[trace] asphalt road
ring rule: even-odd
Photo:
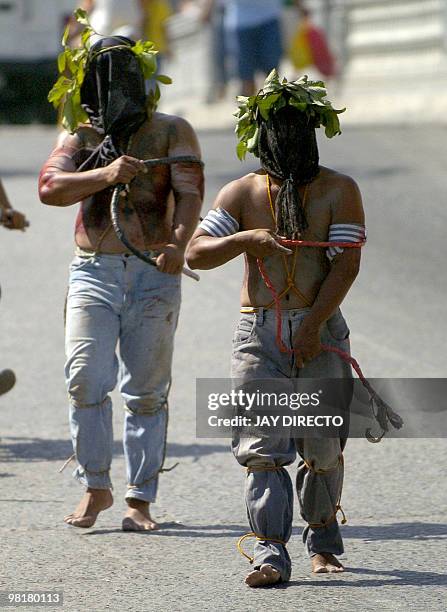
[[[446,610],[447,582],[445,555],[447,533],[445,472],[447,448],[444,440],[387,440],[376,446],[361,440],[350,440],[346,454],[346,483],[342,502],[349,520],[343,531],[346,548],[344,562],[351,570],[343,576],[311,576],[299,536],[303,525],[296,510],[296,529],[289,546],[294,564],[292,582],[282,588],[252,591],[241,580],[250,567],[234,548],[237,538],[247,530],[243,497],[244,474],[232,457],[225,440],[195,438],[195,378],[228,376],[231,339],[238,312],[238,294],[242,270],[240,259],[202,276],[199,284],[185,278],[183,308],[177,338],[171,406],[168,462],[180,461],[179,468],[161,477],[160,494],[153,512],[165,527],[155,535],[122,533],[119,528],[124,506],[124,464],[120,442],[122,415],[120,398],[115,398],[115,456],[113,470],[115,505],[87,532],[64,525],[61,517],[76,504],[82,490],[70,477],[70,469],[58,475],[60,464],[71,454],[63,373],[63,303],[71,255],[74,209],[50,209],[38,204],[35,178],[56,136],[52,130],[33,127],[25,129],[2,128],[0,135],[0,175],[15,206],[28,214],[32,226],[24,235],[0,229],[0,278],[3,294],[0,306],[0,368],[13,367],[19,379],[15,390],[0,399],[0,547],[1,553],[0,590],[64,590],[64,610],[198,611],[335,610]],[[446,221],[445,130],[422,129],[348,129],[341,137],[321,144],[321,161],[356,177],[364,196],[369,234],[360,275],[343,308],[350,325],[353,352],[370,377],[445,377]],[[235,160],[233,135],[225,131],[200,133],[207,173],[206,210],[220,186],[255,166]]]

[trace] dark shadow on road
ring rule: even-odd
[[[347,525],[342,528],[342,534],[344,538],[368,541],[395,540],[406,540],[423,541],[433,539],[447,538],[447,524],[437,523],[409,522],[403,522],[390,524],[369,526],[363,526]]]
[[[160,530],[153,531],[127,532],[128,533],[135,533],[138,535],[172,537],[203,538],[213,538],[236,537],[240,536],[247,532],[248,527],[243,525],[235,525],[231,524],[219,525],[186,525],[174,522],[168,522],[166,523],[159,523]],[[117,533],[123,533],[122,529],[95,529],[82,535],[103,535]]]
[[[447,574],[440,573],[397,569],[379,570],[375,570],[364,568],[352,568],[346,567],[346,578],[334,577],[329,574],[322,574],[321,579],[309,580],[296,580],[278,585],[277,588],[304,587],[331,588],[336,587],[353,588],[371,588],[387,586],[447,586]],[[352,579],[351,574],[360,576],[365,575],[372,578]],[[376,580],[375,576],[382,577]]]
[[[412,523],[396,523],[388,525],[366,526],[343,526],[342,531],[343,539],[351,539],[362,540],[366,542],[392,540],[408,540],[424,542],[431,539],[436,540],[447,538],[447,524],[425,523],[416,522]],[[175,523],[161,523],[161,529],[153,532],[138,532],[148,535],[167,537],[202,538],[219,538],[242,535],[250,530],[248,525],[223,524],[211,525],[188,525]],[[117,529],[96,530],[88,532],[88,535],[100,535],[109,533],[122,532]],[[292,537],[300,536],[302,532],[302,527],[294,527]]]
[[[15,437],[2,437],[3,444],[0,444],[0,462],[9,463],[9,462],[55,460],[59,460],[63,461],[73,454],[72,446],[70,440]],[[218,453],[229,453],[229,446],[218,444],[190,444],[168,443],[167,452],[167,461],[171,458],[194,457],[197,461],[200,457]],[[123,449],[121,441],[114,441],[113,450],[114,457],[123,455]]]
[[[329,574],[321,574],[321,579],[309,580],[294,580],[265,588],[284,589],[309,587],[324,588],[331,588],[338,587],[347,589],[356,588],[374,588],[388,586],[394,586],[398,587],[407,586],[411,586],[415,587],[422,586],[447,586],[447,574],[443,574],[432,572],[426,572],[394,569],[379,571],[360,568],[351,568],[347,567],[343,578],[337,578],[333,577]],[[349,575],[354,574],[371,576],[371,578],[353,580]],[[372,578],[373,576],[381,576],[384,578],[378,579]]]
[[[353,169],[348,171],[349,174],[355,174],[356,178],[360,179],[383,178],[391,177],[399,175],[407,175],[411,173],[414,169],[408,167],[390,166],[379,167],[359,170],[360,169]]]

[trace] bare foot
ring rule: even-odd
[[[311,560],[312,569],[313,573],[339,573],[344,571],[344,567],[333,554],[327,553],[320,553],[322,554],[317,554],[312,557]]]
[[[126,500],[129,507],[122,522],[122,531],[151,531],[159,529],[159,525],[151,518],[149,510],[149,503],[141,500],[131,498]]]
[[[99,513],[111,507],[113,503],[113,498],[110,490],[88,488],[85,494],[82,498],[78,506],[74,512],[64,518],[64,522],[76,527],[87,528],[93,526]]]
[[[280,573],[274,568],[268,564],[262,564],[259,570],[255,570],[248,574],[245,579],[245,583],[249,586],[253,588],[265,586],[274,584],[280,582]]]

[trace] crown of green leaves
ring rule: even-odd
[[[60,76],[49,93],[48,100],[56,109],[61,108],[62,126],[71,133],[75,132],[79,125],[88,121],[88,116],[81,104],[81,87],[84,79],[91,43],[91,37],[98,34],[92,27],[89,21],[87,12],[82,9],[78,9],[73,12],[76,20],[85,27],[81,35],[81,48],[72,49],[68,44],[70,25],[65,29],[62,40],[63,50],[58,57],[58,67]],[[164,75],[155,75],[157,69],[156,54],[158,53],[153,42],[138,40],[130,49],[138,59],[141,69],[146,80],[153,77],[158,81],[164,84],[172,83],[171,79]],[[160,90],[158,85],[148,94],[148,117],[152,114],[156,108],[160,97]]]
[[[275,68],[267,77],[263,87],[256,95],[248,97],[238,96],[238,111],[234,114],[237,119],[237,123],[235,131],[239,141],[236,150],[239,159],[243,161],[248,151],[258,157],[259,127],[261,121],[266,121],[280,109],[288,105],[306,113],[314,127],[325,126],[325,135],[329,138],[341,133],[338,115],[347,109],[334,109],[330,101],[326,99],[327,91],[323,81],[312,81],[305,75],[294,81],[280,80]]]

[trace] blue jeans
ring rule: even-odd
[[[65,373],[70,405],[70,424],[73,446],[78,463],[74,476],[81,484],[91,488],[106,489],[111,487],[110,470],[113,450],[112,405],[109,395],[119,379],[119,389],[125,403],[124,433],[123,442],[127,467],[128,491],[125,498],[134,498],[149,502],[155,501],[159,472],[162,467],[165,453],[168,404],[174,336],[179,313],[181,297],[180,277],[162,273],[132,255],[101,255],[76,257],[71,264],[66,316],[66,357]],[[115,353],[119,342],[119,359]]]
[[[246,81],[253,80],[257,71],[267,75],[274,68],[278,68],[283,50],[281,29],[279,20],[274,20],[253,27],[245,28],[239,28],[235,30],[235,39],[237,50],[237,71],[240,79]]]

